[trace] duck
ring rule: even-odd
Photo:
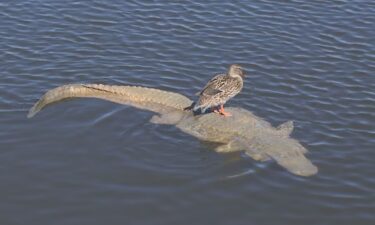
[[[235,96],[242,90],[243,86],[243,79],[245,78],[245,74],[243,69],[240,65],[236,64],[232,64],[226,73],[216,75],[205,85],[203,89],[196,94],[199,96],[198,100],[194,103],[193,112],[199,112],[204,113],[209,109],[214,112],[224,116],[230,116],[232,115],[224,110],[224,105],[227,101]]]

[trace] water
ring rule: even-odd
[[[214,1],[184,1],[180,3],[168,3],[161,1],[65,1],[9,0],[0,2],[0,223],[5,225],[24,224],[250,224],[374,224],[375,216],[375,75],[375,3],[369,0],[303,1],[297,0],[218,3]],[[192,98],[213,74],[224,71],[230,63],[239,63],[246,68],[248,75],[243,92],[227,104],[248,109],[276,125],[287,120],[295,120],[294,136],[310,150],[308,157],[320,168],[316,176],[305,178],[294,176],[272,162],[256,162],[240,154],[221,155],[212,151],[209,145],[178,131],[175,127],[155,125],[148,122],[153,113],[99,100],[73,100],[49,107],[31,120],[26,119],[27,110],[48,89],[69,83],[93,83],[141,85],[179,92]]]

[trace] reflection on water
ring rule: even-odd
[[[223,3],[200,1],[167,4],[159,1],[70,1],[64,2],[23,0],[0,2],[0,99],[1,193],[0,224],[182,224],[186,221],[196,224],[276,224],[302,223],[307,224],[370,224],[374,219],[374,172],[375,116],[374,39],[375,5],[370,1],[331,1],[304,2],[295,0],[278,2],[270,1]],[[217,72],[223,72],[230,63],[238,63],[244,66],[248,74],[243,92],[230,101],[228,105],[246,108],[276,125],[287,120],[294,120],[296,128],[292,136],[300,140],[310,151],[309,157],[321,170],[313,178],[301,178],[289,174],[273,162],[259,163],[239,154],[220,155],[212,151],[208,146],[170,126],[155,125],[148,122],[152,114],[128,107],[98,100],[74,100],[50,107],[31,120],[26,119],[27,110],[48,89],[68,83],[96,83],[141,85],[175,91],[191,97]]]

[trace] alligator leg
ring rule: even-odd
[[[249,156],[253,159],[257,161],[266,161],[270,159],[270,157],[264,153],[260,152],[259,150],[253,149],[246,149],[245,152],[245,154]]]
[[[214,149],[216,150],[214,151],[223,153],[227,152],[231,152],[240,151],[245,149],[245,146],[244,146],[242,141],[238,138],[236,138],[230,141],[226,144],[219,145],[219,146]]]
[[[248,140],[244,143],[246,147],[245,152],[245,154],[249,156],[255,160],[260,161],[265,161],[270,159],[265,150],[264,151],[265,146],[260,142],[256,139],[251,139],[253,140]]]
[[[234,138],[234,139],[230,141],[226,144],[221,145],[215,148],[216,153],[217,152],[224,153],[230,152],[243,151],[244,149],[245,154],[249,156],[253,159],[257,161],[266,161],[270,159],[270,157],[253,146],[248,145],[246,141],[240,138]]]
[[[182,119],[183,115],[184,114],[179,111],[171,111],[173,112],[169,112],[158,115],[154,115],[150,120],[151,123],[158,124],[167,124],[172,125],[176,124]]]

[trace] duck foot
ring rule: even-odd
[[[223,105],[220,105],[219,109],[214,109],[213,112],[217,113],[224,116],[225,117],[233,116],[232,115],[232,114],[228,112],[225,111]]]

